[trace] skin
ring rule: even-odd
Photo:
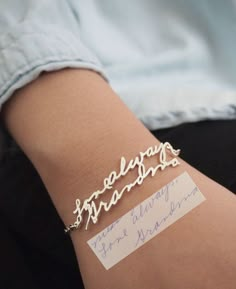
[[[88,231],[75,230],[71,236],[86,289],[134,288],[139,289],[192,289],[196,288],[207,289],[234,289],[236,282],[236,222],[236,198],[231,192],[208,178],[180,159],[181,164],[175,168],[169,168],[146,180],[140,187],[136,187],[122,198],[119,204],[108,213],[102,214],[98,224],[89,226]],[[2,116],[9,131],[32,162],[39,173],[65,225],[73,223],[75,219],[72,213],[75,207],[75,198],[86,199],[94,190],[102,188],[103,180],[112,170],[118,170],[120,157],[124,156],[128,159],[134,158],[138,153],[158,142],[127,108],[102,77],[93,71],[66,69],[61,71],[43,74],[36,80],[18,91],[4,107]],[[108,271],[103,267],[86,243],[86,241],[184,171],[188,172],[203,193],[207,200]],[[122,187],[134,177],[135,171],[118,182],[118,186]],[[148,164],[153,164],[151,159]]]

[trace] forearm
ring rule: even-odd
[[[72,233],[72,239],[79,262],[84,281],[88,288],[121,288],[122,284],[126,288],[175,288],[180,288],[181,284],[192,284],[201,286],[207,277],[213,285],[205,288],[212,288],[216,284],[224,285],[225,279],[229,280],[229,288],[234,288],[233,277],[233,272],[236,256],[230,252],[236,249],[231,239],[236,239],[235,228],[231,219],[236,217],[235,210],[235,199],[228,191],[204,176],[182,161],[177,168],[168,168],[154,177],[146,179],[142,186],[135,188],[124,196],[120,203],[108,213],[102,215],[98,224],[90,226],[88,231],[78,230]],[[74,222],[73,211],[75,198],[87,198],[91,192],[101,188],[103,179],[113,170],[117,169],[120,157],[124,155],[131,160],[137,153],[158,142],[149,132],[134,116],[119,99],[100,76],[92,72],[86,71],[66,70],[61,72],[45,75],[16,94],[5,108],[4,115],[8,127],[14,137],[33,163],[41,176],[60,215],[66,225]],[[188,171],[207,199],[203,204],[192,211],[185,217],[111,269],[106,271],[85,242],[98,232],[184,171]],[[212,259],[217,258],[216,253],[219,248],[224,251],[225,260],[228,264],[228,269],[225,273],[226,278],[221,279],[219,272],[225,264]],[[171,278],[164,269],[168,267],[174,270]],[[206,267],[209,271],[208,277],[204,276]],[[153,258],[153,251],[157,252],[158,258]],[[216,262],[220,267],[212,269]],[[224,242],[228,242],[229,246],[224,248]],[[194,225],[197,231],[191,231]],[[210,241],[203,243],[202,239]],[[178,259],[181,254],[184,259]],[[171,242],[176,246],[170,247]],[[221,233],[224,226],[224,234]]]

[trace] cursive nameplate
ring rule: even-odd
[[[106,269],[109,269],[154,237],[169,226],[206,200],[205,198],[186,171],[179,176],[156,192],[137,206],[110,225],[88,241],[88,244]]]
[[[65,228],[65,232],[67,233],[76,229],[80,227],[83,222],[84,214],[87,218],[85,226],[86,231],[90,222],[96,224],[99,216],[102,211],[108,212],[112,207],[116,205],[126,192],[131,191],[133,187],[142,185],[142,184],[148,176],[154,177],[158,171],[162,171],[170,166],[175,167],[179,165],[179,161],[176,157],[180,154],[180,150],[176,150],[172,147],[170,143],[166,142],[158,145],[153,146],[149,147],[146,151],[140,152],[138,156],[128,162],[126,161],[125,157],[121,157],[120,162],[120,167],[119,172],[113,171],[103,181],[103,188],[92,193],[88,198],[83,201],[76,199],[76,208],[73,212],[76,216],[76,221],[70,225]],[[114,189],[113,186],[116,182],[116,181],[125,176],[131,171],[137,168],[137,178],[132,182],[127,184],[120,190]],[[143,159],[153,157],[158,155],[158,160],[156,165],[146,168]],[[112,190],[110,201],[106,202],[98,199],[105,193]],[[169,161],[167,156],[168,152],[174,157]]]

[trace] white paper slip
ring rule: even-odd
[[[106,228],[88,241],[90,247],[107,270],[119,262],[162,231],[182,217],[205,200],[205,198],[186,171],[185,172],[163,187],[141,203]]]

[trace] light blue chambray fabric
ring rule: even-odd
[[[107,78],[113,88],[135,114],[150,129],[169,127],[180,123],[205,119],[224,119],[236,117],[236,1],[230,0],[146,0],[76,0],[42,0],[38,1],[22,0],[0,0],[0,104],[4,103],[16,89],[21,87],[33,80],[43,71],[57,70],[65,67],[88,68],[97,71]]]

